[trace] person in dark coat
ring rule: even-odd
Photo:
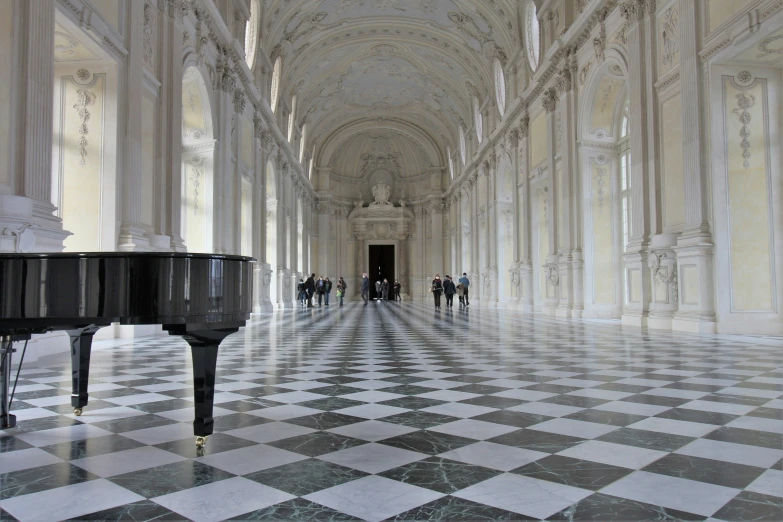
[[[322,275],[316,283],[316,291],[318,302],[319,307],[322,306],[322,303],[325,292],[325,281]]]
[[[439,275],[440,274],[436,274],[431,284],[431,291],[434,297],[435,308],[440,310],[441,306],[441,295],[443,291],[443,283]]]
[[[369,294],[370,288],[370,284],[369,279],[367,273],[363,273],[362,278],[360,290],[361,292],[361,296],[364,301],[365,307],[368,303]]]
[[[401,291],[401,283],[397,280],[396,279],[393,285],[393,290],[395,301],[401,301],[400,293]]]
[[[307,296],[304,279],[300,279],[297,290],[298,290],[298,301],[301,306],[306,306]]]
[[[389,299],[389,293],[390,287],[389,283],[387,279],[384,279],[381,285],[381,292],[382,300],[384,301],[388,301]]]
[[[347,285],[342,276],[341,275],[337,283],[337,295],[339,299],[339,305],[343,307],[343,300],[347,289]]]
[[[382,284],[380,280],[375,281],[376,300],[380,300],[381,298],[381,284]]]
[[[330,294],[333,285],[331,281],[330,281],[328,277],[326,277],[324,284],[324,291],[325,305],[329,307]]]
[[[453,298],[456,291],[456,287],[453,281],[450,276],[446,275],[443,284],[443,289],[446,300],[446,304],[447,308],[453,307]]]
[[[307,308],[313,308],[312,298],[315,291],[315,274],[313,273],[305,282],[305,288],[307,292]]]

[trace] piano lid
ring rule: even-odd
[[[54,253],[0,254],[0,331],[23,328],[60,328],[117,322],[124,324],[224,324],[246,321],[252,309],[252,277],[254,258],[217,254],[154,252],[87,252],[83,253]]]

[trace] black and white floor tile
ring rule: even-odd
[[[157,337],[93,352],[89,406],[76,418],[70,407],[70,367],[66,359],[23,367],[14,402],[19,427],[0,433],[0,520],[397,520],[783,520],[783,350],[774,340],[645,332],[608,323],[561,321],[496,309],[438,310],[420,303],[374,304],[277,312],[260,318],[222,344],[219,357],[214,430],[203,456],[197,453],[190,423],[193,415],[189,347],[179,338]]]

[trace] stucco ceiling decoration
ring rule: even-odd
[[[71,32],[56,22],[54,36],[54,61],[60,63],[65,62],[94,61],[102,58],[87,48],[84,43]]]
[[[471,122],[471,95],[465,88],[466,81],[482,100],[495,95],[492,80],[492,59],[496,57],[505,65],[508,53],[518,45],[512,22],[515,18],[516,0],[270,0],[267,6],[268,23],[264,41],[270,56],[283,56],[282,90],[289,96],[297,93],[297,126],[307,122],[311,144],[318,149],[339,129],[365,122],[370,118],[394,118],[427,135],[439,150],[439,157],[430,163],[440,166],[446,165],[445,152],[447,145],[456,150],[458,126]]]

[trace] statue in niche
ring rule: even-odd
[[[389,201],[391,194],[391,188],[387,185],[382,182],[372,187],[372,193],[374,200],[373,205],[392,205]]]

